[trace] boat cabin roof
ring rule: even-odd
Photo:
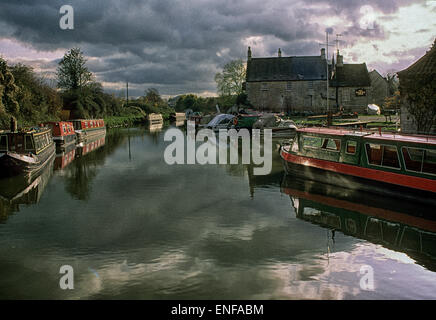
[[[332,128],[314,127],[308,128],[302,128],[298,129],[298,132],[325,135],[348,136],[355,136],[364,137],[369,140],[386,140],[403,142],[418,143],[430,145],[436,145],[436,136],[428,135],[415,135],[399,134],[391,132],[380,132],[366,130],[360,131],[361,130],[339,129]]]
[[[0,131],[0,134],[32,134],[43,133],[47,131],[51,131],[51,129],[47,127],[35,127],[33,128],[19,129],[19,130],[15,132],[11,132],[10,130],[6,130]]]

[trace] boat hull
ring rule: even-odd
[[[12,152],[8,152],[0,157],[0,177],[7,177],[16,175],[24,173],[34,175],[41,171],[50,160],[52,160],[55,155],[55,143],[51,143],[46,149],[37,155],[27,155],[19,154]]]
[[[402,185],[395,184],[371,179],[333,171],[308,165],[302,164],[300,158],[297,162],[291,157],[289,157],[290,153],[286,152],[281,148],[280,153],[284,168],[287,174],[291,176],[296,176],[326,184],[340,186],[349,189],[397,198],[406,199],[423,202],[429,205],[436,205],[436,200],[435,193],[429,190],[424,190]],[[402,178],[406,181],[410,180],[409,175]],[[382,175],[386,173],[381,171],[377,174]],[[356,171],[362,168],[354,166]]]
[[[76,130],[77,139],[76,140],[77,143],[83,142],[90,139],[97,137],[106,133],[106,128],[104,127],[102,128],[101,128],[90,130]]]

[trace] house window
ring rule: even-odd
[[[262,83],[261,86],[261,91],[268,91],[268,83]]]
[[[313,89],[313,81],[309,81],[308,84],[308,89],[310,89],[308,90]]]
[[[342,101],[345,102],[349,102],[350,100],[350,94],[349,89],[344,89],[346,88],[342,89]]]
[[[368,163],[372,165],[383,166],[393,168],[400,168],[399,160],[398,155],[397,148],[394,146],[371,144],[367,143],[366,148]]]
[[[292,82],[288,81],[286,84],[286,91],[292,91]]]

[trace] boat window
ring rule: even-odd
[[[5,135],[1,135],[0,138],[0,151],[7,151],[7,136]]]
[[[323,140],[321,137],[307,136],[303,136],[303,146],[305,147],[316,148],[320,148],[322,145]]]
[[[423,171],[422,170],[422,165],[423,161],[424,151],[423,149],[410,148],[402,147],[402,152],[405,164],[407,170],[419,172]]]
[[[425,154],[424,158],[423,167],[422,171],[426,173],[435,174],[436,174],[436,150],[425,150]]]
[[[397,148],[394,146],[383,146],[384,151],[383,152],[383,157],[382,166],[392,167],[395,168],[400,168],[399,160],[398,155]]]
[[[369,164],[389,167],[396,168],[400,168],[397,149],[395,146],[391,146],[374,144],[370,144],[366,143],[366,150]]]
[[[325,141],[324,142],[321,148],[335,151],[340,151],[340,140],[336,139],[331,139],[327,138],[323,140]]]
[[[31,135],[26,135],[25,138],[25,149],[28,150],[32,150],[34,149],[33,140]]]
[[[349,154],[355,154],[356,152],[357,145],[357,141],[349,140],[348,142],[347,140],[346,153]]]
[[[403,147],[402,152],[405,164],[407,170],[432,174],[436,174],[436,150],[428,150],[415,148],[411,148]]]

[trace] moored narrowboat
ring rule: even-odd
[[[58,122],[48,122],[43,125],[51,128],[52,132],[53,139],[57,147],[61,149],[67,146],[76,142],[76,135],[73,124],[72,122],[67,122],[62,121]]]
[[[418,194],[424,198],[434,198],[436,191],[436,136],[410,135],[364,131],[357,131],[327,128],[302,128],[297,130],[297,136],[287,145],[282,145],[280,152],[287,173],[303,176],[309,179],[359,190],[414,198]]]
[[[106,132],[105,124],[103,119],[91,119],[87,120],[81,119],[76,120],[72,120],[73,125],[76,133],[78,143],[90,138],[103,134]]]
[[[51,129],[47,127],[40,127],[28,130],[12,131],[0,131],[0,176],[10,176],[22,173],[35,173],[42,169],[55,155],[55,144],[52,138]]]

